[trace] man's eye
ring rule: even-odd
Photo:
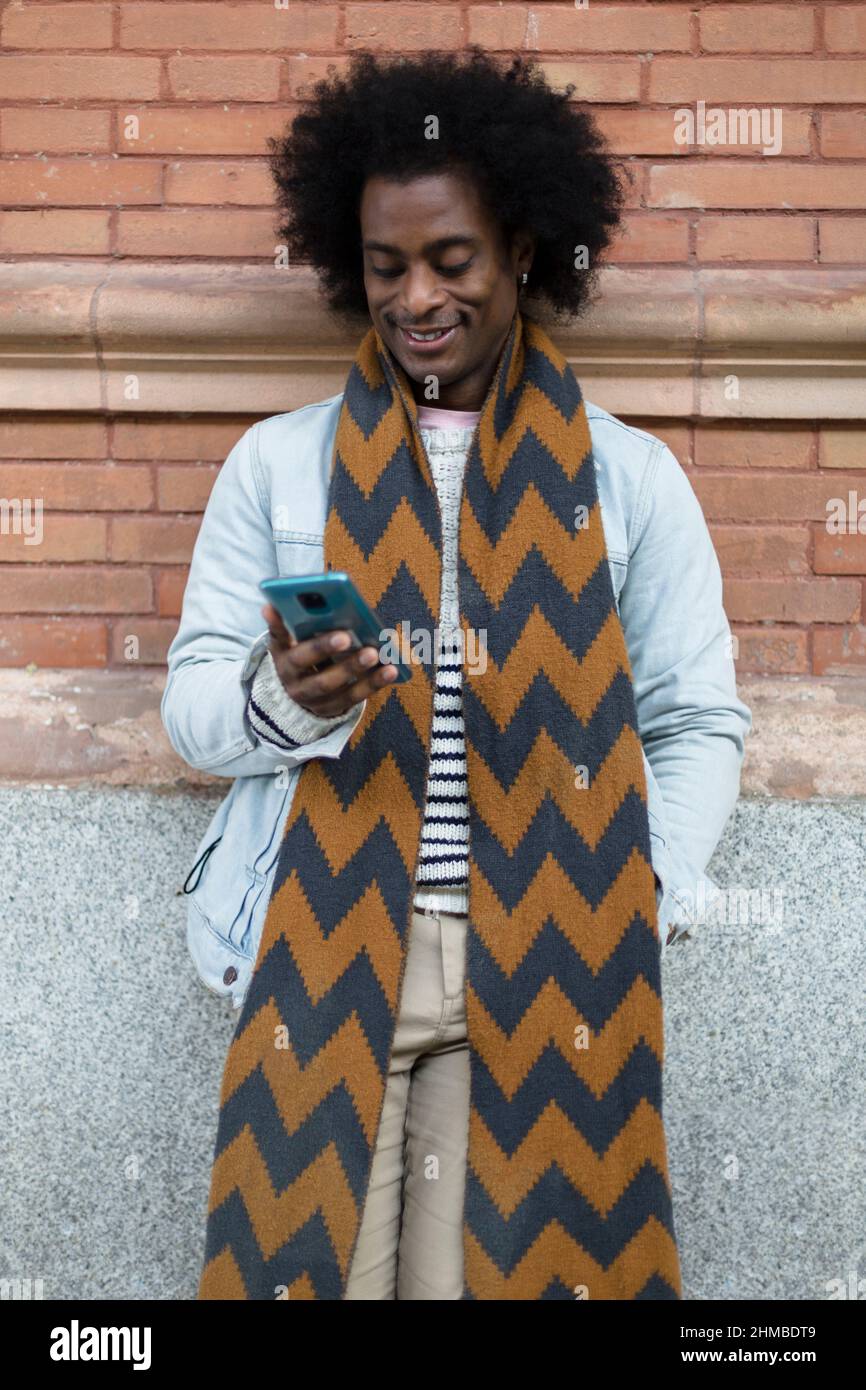
[[[452,266],[439,266],[439,273],[449,276],[462,274],[469,268],[472,263],[471,257],[467,262]],[[393,279],[400,275],[403,271],[399,268],[382,268],[371,266],[372,272],[381,278],[386,278]]]

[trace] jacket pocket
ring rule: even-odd
[[[657,903],[659,907],[665,894],[671,885],[670,837],[661,791],[645,752],[642,750],[647,791],[647,807],[652,867],[658,880],[657,893]]]
[[[254,956],[259,942],[252,931],[256,917],[263,917],[282,844],[282,834],[301,769],[296,766],[288,771],[286,786],[283,791],[268,841],[258,852],[253,863],[244,866],[250,881],[250,887],[245,898],[240,930],[236,937],[238,944],[245,954]]]
[[[201,922],[215,938],[233,951],[245,956],[249,953],[248,940],[253,911],[267,875],[274,866],[279,852],[280,832],[297,782],[299,768],[287,770],[284,787],[276,786],[273,776],[238,778],[214,815],[197,849],[195,863],[187,876],[184,890],[189,896],[191,930],[194,936]]]
[[[324,567],[324,548],[322,535],[296,532],[285,532],[274,535],[278,573],[279,577],[323,572]]]

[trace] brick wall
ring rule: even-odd
[[[513,4],[232,2],[20,3],[0,3],[0,252],[7,267],[41,266],[48,286],[58,263],[221,263],[236,268],[272,263],[276,239],[264,143],[299,110],[310,81],[358,47],[411,50],[479,43],[494,52],[533,51],[557,84],[572,80],[631,173],[627,224],[609,260],[652,277],[654,269],[736,267],[744,273],[862,271],[866,232],[866,3],[666,3]],[[0,536],[0,666],[127,666],[125,639],[137,636],[139,662],[159,666],[176,627],[188,559],[211,482],[230,447],[248,423],[241,379],[230,414],[177,414],[150,400],[144,409],[77,411],[12,394],[0,428],[0,499],[44,498],[44,539],[33,546],[8,523]],[[866,404],[814,418],[720,418],[672,414],[661,399],[653,414],[629,418],[665,438],[687,468],[704,507],[725,573],[727,612],[739,637],[739,671],[789,675],[862,673],[866,668],[866,531],[832,535],[825,526],[829,499],[866,496]],[[778,154],[762,153],[765,137],[715,145],[678,142],[676,110],[752,106],[783,113]]]

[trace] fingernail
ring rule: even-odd
[[[360,663],[364,666],[369,666],[375,663],[378,659],[377,653],[372,648],[366,648],[361,653],[359,657]]]
[[[331,649],[339,649],[343,648],[349,644],[350,640],[347,634],[343,632],[338,632],[331,637],[329,645]]]

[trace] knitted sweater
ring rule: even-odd
[[[429,765],[420,854],[416,876],[415,907],[444,912],[467,911],[468,806],[462,700],[462,655],[458,639],[460,629],[457,579],[458,523],[465,461],[479,414],[419,407],[419,426],[438,494],[442,518],[442,576],[440,600],[440,646],[435,689]],[[255,677],[248,706],[248,719],[260,740],[285,749],[320,738],[327,730],[358,713],[359,705],[334,718],[322,719],[308,712],[287,695],[268,651]]]

